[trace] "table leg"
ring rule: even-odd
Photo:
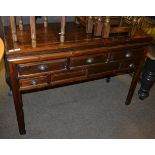
[[[131,100],[135,90],[137,84],[140,78],[141,70],[142,72],[143,65],[145,61],[146,51],[145,53],[141,59],[140,63],[139,64],[135,70],[134,75],[133,73],[133,77],[129,90],[126,100],[125,104],[128,105],[131,103]]]
[[[26,134],[25,126],[24,117],[23,107],[22,98],[21,94],[19,90],[19,85],[16,77],[17,77],[16,73],[15,72],[15,65],[11,63],[10,62],[9,66],[11,77],[12,92],[13,94],[14,103],[16,114],[18,125],[19,130],[20,134]]]

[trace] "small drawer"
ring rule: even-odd
[[[74,67],[79,66],[88,65],[98,63],[105,63],[107,61],[108,53],[103,53],[105,54],[101,54],[89,55],[85,56],[73,57],[70,58],[70,67]]]
[[[68,71],[64,71],[60,73],[57,73],[53,74],[51,78],[52,78],[52,84],[63,84],[72,82],[76,81],[80,81],[79,80],[84,78],[85,76],[86,78],[86,72],[83,68],[83,70],[77,69],[76,70]]]
[[[22,79],[19,81],[20,85],[21,88],[28,87],[33,87],[31,88],[36,87],[39,85],[42,85],[47,84],[49,80],[47,79],[50,79],[46,76],[41,76],[43,77],[39,77],[24,79]]]
[[[136,68],[138,63],[138,61],[136,60],[128,60],[130,61],[125,61],[121,63],[121,65],[120,69],[123,70],[132,70]]]
[[[102,64],[91,66],[88,68],[88,75],[97,74],[105,72],[110,72],[114,70],[118,70],[120,65],[120,63],[118,62],[113,62],[106,64]]]
[[[59,60],[44,61],[37,63],[39,62],[30,63],[22,64],[18,65],[18,69],[19,75],[25,75],[38,73],[43,72],[54,71],[66,69],[66,64],[67,62],[66,61],[68,60],[64,59],[57,59]]]
[[[125,60],[129,59],[141,57],[143,53],[143,50],[141,49],[133,49],[135,50],[131,49],[133,50],[129,50],[119,51],[111,52],[110,60],[113,60],[111,61],[116,60],[127,59]]]

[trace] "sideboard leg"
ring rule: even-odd
[[[13,94],[14,102],[16,113],[17,120],[20,134],[26,134],[25,126],[24,117],[23,107],[22,98],[20,92],[16,91],[18,90],[13,90]]]
[[[19,90],[19,84],[17,78],[17,73],[15,71],[15,64],[11,63],[9,63],[9,68],[11,76],[10,78],[11,80],[11,85],[12,91],[14,102],[14,103],[16,114],[18,125],[19,130],[20,134],[26,134],[25,126],[24,117],[23,107],[22,96]]]
[[[129,90],[125,103],[127,105],[129,105],[131,102],[131,100],[133,96],[136,86],[140,78],[141,70],[142,72],[143,64],[144,64],[147,51],[147,47],[144,52],[144,53],[143,57],[142,57],[140,62],[138,66],[136,68],[134,72],[133,77]]]
[[[126,100],[125,104],[128,105],[131,103],[131,100],[135,90],[137,83],[139,79],[140,71],[138,71],[134,73],[133,77],[129,90]]]

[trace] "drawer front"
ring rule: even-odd
[[[131,70],[131,71],[135,69],[137,66],[139,61],[132,59],[134,60],[130,60],[122,62],[120,68],[122,70]]]
[[[68,71],[64,72],[66,71],[60,73],[56,73],[52,75],[52,84],[56,85],[57,84],[63,84],[72,82],[81,80],[86,77],[86,71],[84,70],[71,70],[73,71]]]
[[[105,64],[101,64],[89,67],[88,70],[88,77],[90,75],[97,74],[105,72],[110,72],[114,70],[118,70],[119,69],[120,63],[118,62],[113,62],[111,63]]]
[[[143,50],[141,49],[136,49],[132,50],[128,50],[122,51],[111,52],[110,60],[114,61],[112,60],[118,60],[125,59],[125,60],[129,59],[138,58],[142,56],[143,54]]]
[[[31,88],[38,87],[38,86],[47,84],[51,81],[49,81],[49,77],[47,76],[43,76],[41,77],[37,77],[25,79],[21,79],[19,80],[20,86],[21,88],[25,88],[30,87]]]
[[[75,57],[71,57],[70,60],[70,67],[74,67],[79,66],[87,65],[99,63],[104,63],[106,62],[108,57],[108,53],[103,53],[105,54],[98,54],[83,56]]]
[[[19,75],[36,74],[34,73],[46,72],[50,71],[65,70],[66,68],[67,60],[65,59],[57,59],[59,60],[45,61],[37,63],[30,63],[22,64],[18,65],[18,69]]]

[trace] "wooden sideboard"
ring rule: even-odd
[[[71,22],[66,24],[64,41],[60,43],[60,35],[59,35],[61,27],[60,23],[49,24],[45,29],[43,24],[36,24],[36,47],[31,47],[31,30],[29,25],[24,25],[22,32],[17,26],[16,36],[17,34],[18,41],[14,42],[12,38],[10,26],[4,27],[5,41],[5,53],[6,75],[6,80],[12,90],[19,129],[20,134],[25,134],[26,132],[25,128],[23,107],[22,98],[22,93],[37,90],[42,90],[45,88],[51,88],[93,80],[108,77],[124,74],[134,73],[129,91],[125,103],[126,105],[130,104],[138,80],[144,63],[148,45],[149,45],[152,38],[145,35],[138,31],[137,31],[133,37],[112,37],[106,38],[100,37],[96,37],[91,34],[87,34],[84,27]]]

